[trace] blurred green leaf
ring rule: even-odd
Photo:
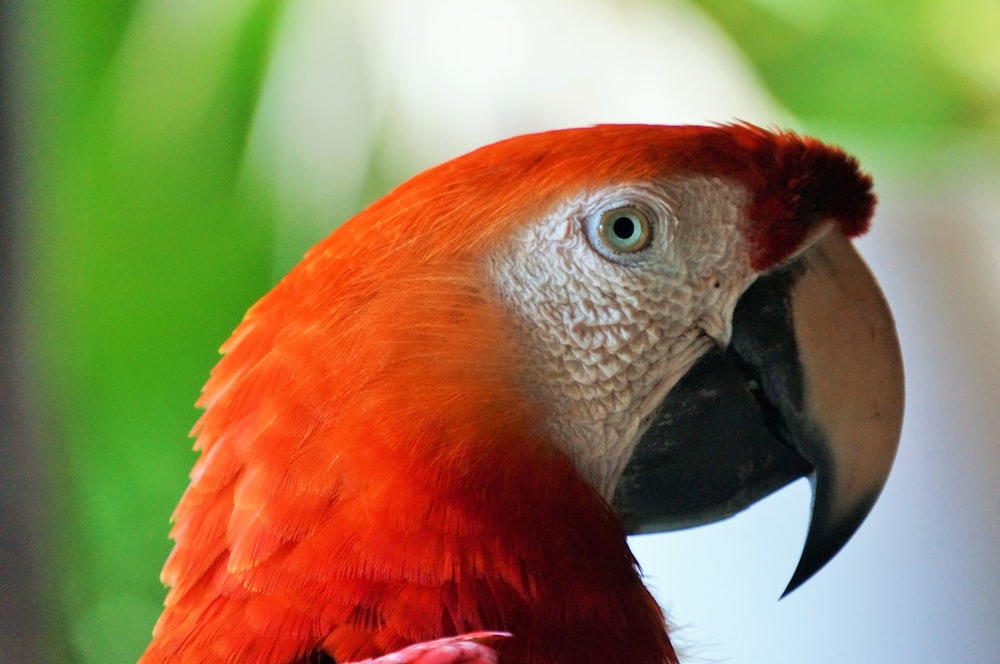
[[[251,2],[177,6],[171,3],[38,3],[28,12],[27,37],[33,63],[34,141],[32,168],[34,322],[38,331],[33,356],[54,418],[49,428],[60,457],[61,530],[56,558],[70,653],[83,662],[134,661],[143,649],[165,593],[156,576],[171,546],[166,536],[169,512],[181,493],[193,456],[183,434],[198,416],[192,404],[220,345],[250,303],[268,288],[271,276],[271,219],[269,200],[239,182],[240,167],[281,4],[270,0]]]
[[[1000,5],[976,0],[945,3],[935,0],[868,2],[855,0],[803,3],[792,0],[762,0],[737,4],[721,0],[696,0],[725,30],[756,66],[773,95],[812,126],[849,125],[860,131],[891,133],[901,137],[922,138],[943,131],[962,131],[1000,127],[1000,50],[993,30],[991,39],[963,39],[967,30],[959,26],[992,25],[1000,31]],[[986,75],[987,62],[994,62],[996,77]],[[991,43],[994,61],[983,55]],[[979,63],[974,67],[957,67],[962,61]],[[949,16],[949,23],[941,22],[942,16]]]

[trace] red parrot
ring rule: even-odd
[[[726,517],[801,476],[813,483],[813,517],[789,592],[823,566],[856,530],[879,494],[895,455],[902,419],[902,366],[892,318],[876,283],[848,239],[866,231],[875,203],[870,178],[841,150],[798,135],[738,124],[721,126],[608,125],[519,136],[482,148],[416,175],[342,225],[250,309],[226,344],[197,405],[205,410],[193,431],[200,454],[173,518],[174,547],[161,576],[170,589],[142,662],[343,663],[384,656],[379,662],[676,663],[662,611],[644,585],[626,540],[628,534],[692,526]]]

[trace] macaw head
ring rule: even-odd
[[[516,223],[486,253],[485,270],[491,293],[509,313],[528,391],[545,407],[544,427],[588,481],[614,506],[630,533],[642,533],[693,526],[729,516],[799,477],[809,477],[814,495],[812,519],[803,554],[786,592],[798,586],[827,562],[857,529],[878,496],[894,458],[902,418],[902,366],[892,318],[878,286],[848,239],[866,231],[875,205],[870,180],[845,153],[812,140],[738,124],[726,127],[598,127],[519,139],[485,149],[493,169],[464,176],[489,182],[506,178],[499,163],[529,173],[510,190],[497,182],[496,216],[520,207],[521,214],[506,217]]]

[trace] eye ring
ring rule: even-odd
[[[651,225],[645,213],[635,207],[624,206],[608,210],[603,213],[598,224],[598,237],[603,245],[609,250],[617,254],[634,254],[648,247],[652,240]]]

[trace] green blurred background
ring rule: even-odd
[[[360,183],[314,220],[308,207],[294,211],[296,222],[257,169],[248,167],[248,151],[262,92],[290,3],[273,0],[232,0],[210,3],[118,0],[5,4],[4,93],[15,95],[4,119],[18,149],[20,174],[7,170],[4,179],[20,184],[20,227],[4,224],[4,232],[17,241],[17,260],[2,268],[22,313],[15,341],[24,353],[20,388],[26,396],[32,447],[3,476],[9,480],[0,493],[22,531],[2,533],[9,548],[22,547],[38,560],[32,573],[3,581],[28,602],[8,615],[7,636],[37,661],[132,662],[141,653],[164,596],[157,574],[169,550],[168,519],[194,458],[185,435],[197,417],[192,405],[223,341],[249,305],[282,275],[306,248],[348,215],[413,171],[409,164],[393,162],[388,132],[375,125],[365,160],[353,166]],[[726,33],[771,94],[810,132],[847,145],[872,169],[890,169],[900,178],[931,181],[942,162],[958,154],[996,164],[1000,146],[1000,4],[992,0],[897,0],[884,2],[764,0],[742,3],[706,0],[693,3]],[[7,432],[3,444],[12,448],[31,440]],[[25,507],[17,496],[26,490],[38,499]],[[38,627],[26,633],[20,619]]]

